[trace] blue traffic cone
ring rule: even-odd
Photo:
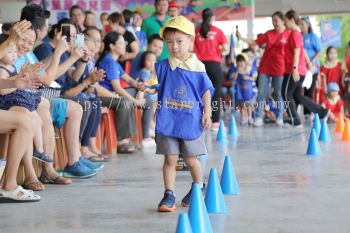
[[[234,116],[231,116],[231,119],[229,129],[229,133],[228,131],[229,136],[235,137],[238,136],[239,132],[238,134],[238,131],[236,123],[235,118]]]
[[[209,179],[205,197],[205,202],[208,213],[227,213],[227,209],[225,201],[223,195],[218,176],[217,171],[214,167],[210,171]]]
[[[188,212],[189,218],[193,233],[213,233],[212,227],[210,221],[206,207],[204,201],[202,192],[199,186],[199,184],[195,183],[194,183],[192,187],[191,199],[190,202]]]
[[[221,178],[221,187],[224,194],[234,195],[238,195],[239,193],[239,188],[237,180],[233,167],[230,156],[225,156],[224,164],[223,166]]]
[[[331,137],[327,123],[327,119],[325,117],[322,121],[321,125],[321,129],[319,137],[319,140],[323,142],[331,142]]]
[[[227,135],[224,123],[223,119],[222,121],[221,119],[220,124],[219,130],[217,136],[217,141],[226,141],[227,139]]]
[[[315,114],[315,116],[313,120],[313,130],[314,128],[316,132],[315,132],[317,137],[319,136],[321,128],[320,118],[319,118],[318,114]]]
[[[189,218],[187,213],[181,213],[178,218],[177,228],[176,229],[176,233],[193,233],[190,223]]]
[[[312,129],[311,134],[310,132],[310,137],[308,146],[307,151],[307,155],[312,156],[316,156],[321,154],[320,146],[317,138],[315,129]]]

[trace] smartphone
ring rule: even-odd
[[[74,46],[75,48],[79,48],[83,47],[84,43],[84,34],[76,34],[74,40]]]
[[[62,36],[66,36],[66,41],[69,42],[70,42],[70,25],[68,24],[62,24],[61,27]]]

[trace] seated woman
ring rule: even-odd
[[[83,74],[82,75],[79,80],[66,80],[65,90],[64,95],[77,99],[80,103],[83,102],[87,105],[84,106],[84,112],[89,112],[86,126],[84,130],[82,131],[80,136],[81,140],[81,151],[82,155],[88,159],[93,162],[106,162],[110,160],[110,156],[106,155],[101,155],[100,151],[93,150],[95,151],[90,150],[90,147],[94,149],[95,147],[95,140],[97,133],[98,128],[101,118],[101,111],[100,100],[97,95],[95,88],[96,83],[103,80],[104,75],[104,71],[102,69],[97,71],[96,68],[94,70],[94,66],[93,58],[95,54],[96,48],[95,40],[93,38],[86,35],[85,38],[85,45],[87,48],[87,64]]]
[[[106,106],[115,109],[115,120],[117,125],[122,127],[117,127],[118,151],[120,153],[131,153],[135,151],[135,147],[130,140],[135,133],[135,119],[133,113],[133,105],[140,106],[144,104],[146,100],[135,98],[126,91],[120,84],[120,80],[122,79],[134,87],[138,89],[142,88],[142,85],[138,83],[128,75],[124,71],[118,62],[118,59],[125,54],[126,44],[123,36],[115,32],[110,32],[105,37],[103,41],[104,43],[104,49],[100,57],[96,63],[97,67],[105,71],[105,80],[99,83],[97,87],[98,94],[102,101],[102,106]]]
[[[98,165],[98,167],[82,157],[79,148],[79,132],[82,115],[82,107],[73,101],[61,99],[54,97],[49,98],[50,103],[49,112],[45,111],[46,115],[41,115],[42,120],[50,121],[50,123],[44,124],[42,125],[50,129],[47,130],[43,129],[44,141],[45,146],[45,140],[48,141],[45,148],[53,153],[54,149],[54,130],[52,124],[59,128],[64,126],[63,131],[66,139],[66,143],[68,154],[68,164],[64,170],[64,176],[66,177],[85,178],[94,176],[96,173],[95,169],[99,169],[103,166]],[[52,53],[50,57],[44,61],[46,68],[42,80],[44,84],[48,86],[56,79],[63,78],[59,77],[66,74],[67,70],[71,68],[75,62],[83,56],[83,52],[77,49],[73,50],[71,57],[66,51],[70,48],[65,39],[65,37],[57,36],[55,39],[55,50],[45,48],[49,42],[41,44],[37,49],[38,49],[41,45],[44,51]],[[17,70],[21,69],[24,62],[28,61],[37,62],[38,60],[32,51],[36,39],[34,31],[28,31],[26,34],[26,39],[18,45],[19,59],[16,66]],[[44,175],[42,174],[41,180],[46,183],[64,184],[68,183],[59,177],[51,164]],[[40,94],[44,95],[50,91],[48,88],[40,89]],[[59,65],[60,60],[65,59],[63,64]]]
[[[3,201],[3,200],[19,202],[38,201],[42,198],[30,190],[23,189],[21,186],[18,186],[16,181],[19,165],[25,153],[33,153],[29,149],[32,147],[35,128],[37,128],[37,122],[29,115],[29,111],[21,107],[14,106],[7,111],[0,110],[0,133],[12,131],[9,143],[5,169],[0,181],[0,200]],[[0,88],[14,88],[19,89],[36,88],[41,85],[40,81],[37,76],[31,76],[27,73],[22,72],[15,77],[11,77],[6,80],[0,80]],[[10,38],[0,46],[0,58],[2,58],[6,53],[11,44],[15,44],[23,35],[30,25],[30,23],[26,21],[22,21],[19,23],[15,24],[10,33]]]

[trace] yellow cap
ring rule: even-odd
[[[178,16],[168,19],[168,20],[164,26],[160,29],[160,37],[163,38],[164,38],[164,30],[167,28],[173,28],[177,29],[182,32],[192,36],[195,36],[195,29],[194,24],[185,17],[183,16]]]

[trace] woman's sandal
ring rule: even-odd
[[[23,188],[34,191],[41,191],[45,190],[45,186],[40,181],[37,181],[33,182],[26,184],[23,185]]]
[[[30,190],[23,189],[21,186],[17,186],[17,188],[11,191],[6,191],[2,189],[0,189],[0,202],[33,202],[40,201],[41,197]]]
[[[58,175],[58,176],[54,178],[50,177],[44,172],[42,172],[40,178],[39,176],[39,180],[44,184],[48,184],[63,185],[68,185],[72,183],[72,181],[70,179],[66,178],[63,177]]]
[[[99,155],[89,157],[88,159],[92,162],[109,162],[111,160],[111,156],[99,154]]]
[[[136,150],[133,144],[130,142],[131,143],[126,143],[118,145],[117,148],[117,152],[120,153],[132,153],[136,151]]]

